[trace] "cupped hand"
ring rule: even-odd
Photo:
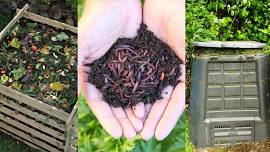
[[[89,64],[103,56],[116,41],[120,37],[126,37],[130,38],[135,37],[138,29],[142,20],[142,10],[140,0],[86,0],[84,13],[79,22],[79,38],[78,42],[79,46],[78,65],[78,72],[79,92],[86,97],[90,108],[106,131],[115,138],[118,138],[122,136],[129,138],[134,138],[137,132],[141,130],[143,126],[142,120],[136,117],[132,108],[126,109],[110,107],[105,101],[104,102],[102,93],[93,85],[87,81],[88,77],[87,73],[89,69],[85,64]]]
[[[143,12],[143,22],[147,25],[149,30],[153,32],[159,38],[168,44],[174,50],[176,54],[183,63],[185,62],[185,0],[146,0],[144,5]],[[180,65],[182,70],[182,74],[180,78],[181,82],[174,88],[170,86],[165,87],[162,92],[161,99],[155,102],[152,106],[146,105],[146,110],[144,126],[141,132],[141,137],[146,140],[151,139],[154,135],[157,140],[162,140],[167,137],[174,127],[183,111],[185,107],[185,68],[184,64]]]

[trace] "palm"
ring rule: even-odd
[[[146,0],[144,7],[143,21],[154,34],[159,38],[168,44],[174,50],[176,54],[182,62],[185,62],[185,51],[184,40],[185,36],[184,9],[184,1],[178,0],[169,0],[165,2],[162,0]],[[173,89],[172,85],[164,88],[163,92],[167,92],[162,94],[162,99],[158,100],[152,106],[146,119],[143,130],[141,131],[141,135],[143,139],[147,140],[155,135],[156,139],[161,140],[165,138],[168,135],[175,125],[178,119],[183,111],[185,102],[185,82],[184,65],[180,65],[182,70],[181,82]]]
[[[86,7],[79,24],[79,51],[78,62],[80,91],[87,99],[89,106],[101,124],[109,134],[116,138],[120,138],[123,134],[126,138],[131,138],[135,137],[137,131],[141,129],[143,125],[141,121],[135,117],[131,109],[126,109],[110,107],[103,99],[102,93],[91,84],[87,82],[87,74],[88,68],[83,65],[94,62],[93,61],[102,57],[119,37],[128,37],[130,38],[136,36],[137,29],[140,27],[141,20],[141,3],[137,0],[110,0],[104,1],[88,0],[86,3]]]

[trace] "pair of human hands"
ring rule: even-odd
[[[79,91],[87,100],[90,108],[106,131],[115,138],[119,138],[122,136],[129,138],[134,138],[138,132],[144,140],[148,140],[154,136],[158,140],[163,140],[171,132],[184,109],[185,101],[185,82],[184,65],[181,65],[182,72],[181,81],[175,88],[168,86],[163,89],[162,94],[162,99],[158,100],[152,105],[141,102],[135,106],[124,109],[120,107],[117,108],[110,106],[104,101],[102,93],[93,85],[88,82],[88,74],[89,68],[84,65],[92,62],[102,57],[116,41],[120,37],[124,37],[131,38],[135,37],[142,21],[155,35],[169,45],[173,49],[180,60],[185,61],[185,51],[184,47],[185,29],[185,8],[183,0],[146,0],[143,7],[140,0],[86,0],[84,13],[79,22],[79,50],[78,59]]]

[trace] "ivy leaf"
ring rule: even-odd
[[[13,47],[19,49],[20,47],[20,43],[18,39],[19,38],[13,38],[11,42],[10,43],[11,47]]]
[[[64,85],[62,83],[58,82],[54,82],[50,84],[50,89],[51,89],[55,91],[62,91],[64,89]]]
[[[67,33],[62,32],[56,36],[57,40],[61,41],[66,40],[70,37],[66,34]]]
[[[19,67],[19,68],[12,71],[14,79],[15,80],[17,81],[18,80],[26,74],[26,69],[23,67]]]

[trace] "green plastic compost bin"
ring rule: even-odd
[[[269,138],[270,132],[269,118],[270,114],[269,103],[269,91],[270,61],[269,56],[262,53],[262,49],[266,44],[256,42],[236,41],[227,42],[213,41],[208,42],[192,42],[195,50],[195,56],[192,63],[191,84],[190,117],[190,136],[192,141],[196,147],[222,146],[244,142],[251,142]]]

